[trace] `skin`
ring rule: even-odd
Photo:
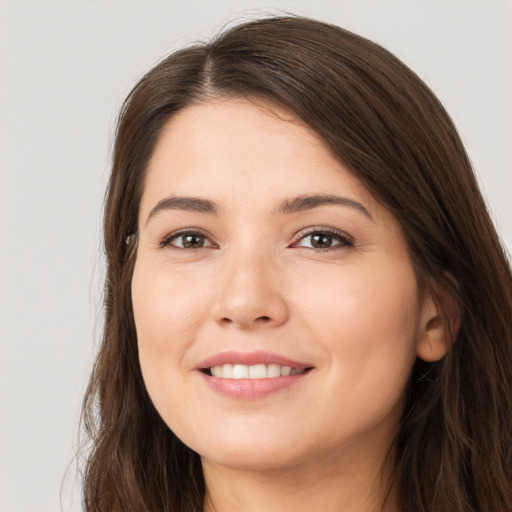
[[[331,154],[315,133],[278,109],[271,112],[246,100],[216,100],[185,108],[165,125],[149,165],[140,207],[138,249],[132,284],[132,296],[143,376],[150,395],[162,418],[183,442],[201,455],[207,486],[206,510],[276,510],[371,511],[380,509],[388,482],[386,465],[380,473],[400,418],[407,381],[417,355],[429,361],[443,357],[446,346],[435,303],[428,297],[420,300],[418,285],[398,221]],[[307,363],[314,368],[295,384],[255,400],[240,400],[221,395],[205,385],[205,377],[196,368],[205,359],[228,349],[246,353],[262,350]],[[300,196],[333,194],[358,202],[368,213],[352,205],[326,204],[293,213],[278,213],[280,203]],[[217,214],[164,207],[149,215],[158,203],[170,196],[194,197],[216,202]],[[180,248],[184,238],[176,237],[169,243],[169,235],[187,227],[206,236],[195,239],[197,248]],[[312,235],[326,229],[340,233],[327,240],[328,251],[314,246]],[[384,510],[396,510],[392,494]]]

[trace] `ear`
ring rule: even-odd
[[[434,285],[432,292],[425,297],[420,317],[420,327],[418,339],[417,352],[418,357],[427,362],[434,362],[439,360],[444,357],[454,343],[460,329],[460,310],[454,297],[446,288],[442,288],[438,285]],[[447,275],[448,280],[457,287],[455,281],[451,275]]]

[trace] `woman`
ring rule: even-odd
[[[120,116],[105,214],[105,244],[108,264],[105,333],[84,404],[85,424],[93,442],[85,473],[84,500],[87,511],[297,510],[491,512],[512,510],[512,281],[509,265],[478,188],[466,153],[447,113],[421,80],[386,50],[345,30],[309,19],[285,17],[255,21],[233,28],[210,43],[177,51],[152,69],[129,94]]]

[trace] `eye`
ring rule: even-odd
[[[162,240],[161,245],[163,247],[168,246],[172,246],[179,249],[199,249],[209,247],[213,247],[214,245],[206,235],[200,232],[194,231],[183,231],[176,233],[172,233],[168,235]]]
[[[301,238],[293,244],[293,247],[309,248],[322,251],[333,249],[353,246],[353,239],[348,235],[333,229],[319,228],[315,228],[315,229],[302,234]]]

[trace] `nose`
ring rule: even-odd
[[[247,257],[238,256],[225,263],[225,270],[219,274],[218,289],[218,297],[212,309],[213,317],[218,324],[225,327],[231,325],[244,330],[263,328],[278,327],[288,320],[289,310],[282,284],[282,280],[278,277],[280,273],[269,260],[269,258],[259,258],[253,254]]]

